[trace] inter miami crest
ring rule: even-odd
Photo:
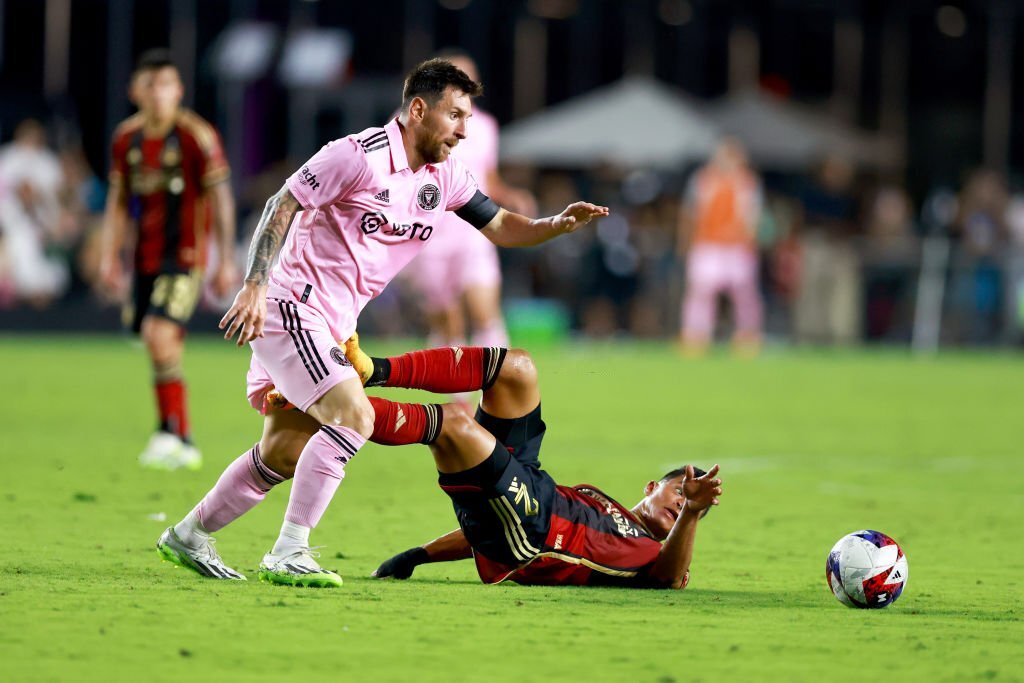
[[[338,347],[336,346],[331,348],[330,352],[330,356],[334,362],[340,365],[345,366],[351,366],[351,362],[347,359],[343,351]]]
[[[420,188],[417,195],[418,206],[424,210],[433,210],[440,204],[440,192],[438,187],[433,184],[427,184]]]

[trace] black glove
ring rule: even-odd
[[[416,566],[427,562],[429,558],[426,549],[417,546],[396,555],[382,563],[370,576],[380,579],[386,578],[408,579],[412,574]]]

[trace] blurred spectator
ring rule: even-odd
[[[795,200],[790,197],[768,192],[766,196],[759,233],[759,244],[764,253],[761,279],[766,311],[765,329],[768,334],[775,333],[788,339],[792,326],[793,308],[798,289],[800,251],[796,231],[796,222],[799,211]]]
[[[653,201],[637,207],[634,211],[633,230],[634,242],[640,258],[639,277],[639,291],[633,302],[630,317],[630,330],[633,337],[646,338],[661,337],[678,329],[679,291],[676,263],[674,256],[675,232],[675,221],[678,211],[678,195],[665,193]]]
[[[1005,178],[997,172],[987,169],[978,169],[969,176],[960,194],[960,212],[952,227],[955,243],[951,289],[952,318],[951,327],[955,342],[990,343],[996,341],[1003,326],[1003,305],[1004,289],[1002,263],[1003,249],[1008,245],[1009,231],[1006,220],[1009,206],[1009,197]]]
[[[853,190],[853,167],[844,159],[832,156],[825,159],[815,180],[807,184],[800,194],[803,217],[800,241],[800,272],[795,314],[795,330],[797,340],[804,343],[851,344],[860,339],[861,305],[860,261],[854,240],[857,229],[856,220],[857,207]]]
[[[584,334],[594,337],[607,337],[629,327],[634,298],[638,291],[640,258],[629,237],[632,229],[628,210],[621,206],[612,206],[612,214],[598,222],[589,248],[584,257],[586,302],[581,312],[581,323]]]
[[[883,186],[876,193],[869,209],[867,230],[863,253],[863,275],[865,287],[865,336],[867,340],[908,340],[910,332],[909,323],[913,316],[911,297],[916,280],[916,270],[920,258],[918,241],[915,235],[910,201],[904,190],[895,186]]]
[[[1024,341],[1024,194],[1018,189],[1010,199],[1006,217],[1010,244],[1007,267],[1008,299],[1007,309],[1011,328],[1007,337],[1018,342]]]
[[[0,149],[0,236],[2,240],[0,279],[5,281],[0,287],[13,302],[23,301],[40,309],[65,292],[69,280],[68,265],[62,257],[51,255],[50,250],[63,244],[60,201],[63,174],[58,156],[46,147],[46,131],[37,120],[28,119],[17,125],[12,142]]]
[[[762,303],[758,287],[757,231],[762,208],[762,189],[759,177],[749,168],[745,151],[737,140],[727,139],[720,143],[710,161],[696,172],[690,182],[679,217],[678,238],[679,255],[686,261],[686,281],[682,315],[681,342],[686,353],[702,354],[713,339],[716,297],[721,293],[729,295],[735,320],[734,345],[739,351],[756,352],[761,341]]]

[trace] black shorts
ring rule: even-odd
[[[473,549],[492,560],[514,566],[527,561],[542,550],[548,533],[555,492],[555,482],[541,467],[538,457],[546,428],[539,406],[529,414],[514,420],[495,418],[478,409],[475,419],[498,439],[498,446],[489,458],[473,469],[457,473],[439,475],[439,485],[450,497],[461,528]]]
[[[202,277],[198,270],[184,273],[163,273],[155,275],[136,275],[133,284],[132,302],[125,307],[124,315],[125,325],[130,324],[133,332],[137,333],[141,330],[142,320],[147,316],[158,316],[175,322],[184,327],[194,314],[201,293]]]

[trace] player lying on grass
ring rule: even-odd
[[[646,484],[642,501],[628,509],[592,485],[560,486],[541,467],[538,457],[546,429],[542,419],[536,367],[526,351],[499,349],[489,360],[497,370],[493,383],[478,369],[486,348],[446,348],[413,352],[394,359],[369,359],[350,342],[347,355],[367,384],[421,389],[441,393],[483,389],[482,401],[474,419],[454,404],[430,405],[398,403],[371,396],[377,416],[371,441],[388,445],[429,443],[439,475],[439,484],[452,500],[460,528],[421,547],[410,549],[388,560],[373,574],[378,577],[408,578],[418,564],[473,558],[482,581],[489,584],[509,580],[524,584],[615,585],[660,588],[685,588],[699,520],[722,493],[717,464],[706,473],[688,464]]]

